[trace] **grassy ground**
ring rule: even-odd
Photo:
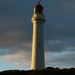
[[[12,70],[4,71],[0,72],[0,75],[12,75],[10,74],[15,75],[75,75],[75,68],[65,69],[53,68],[49,67],[43,70],[35,70],[37,71],[31,70],[27,71],[21,70],[22,71],[18,70]]]

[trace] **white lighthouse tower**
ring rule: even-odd
[[[34,12],[32,17],[33,29],[33,33],[32,46],[32,55],[31,68],[33,70],[40,70],[45,68],[45,64],[44,55],[44,45],[43,32],[43,27],[45,22],[45,18],[43,12],[43,7],[40,3],[40,1],[38,1],[38,2],[34,7]]]

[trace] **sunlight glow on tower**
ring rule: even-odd
[[[33,28],[33,32],[32,45],[32,55],[31,68],[33,70],[40,70],[45,68],[45,64],[44,53],[44,44],[43,31],[43,26],[45,25],[43,25],[45,22],[45,18],[43,12],[43,7],[40,3],[40,1],[38,1],[38,2],[34,7],[34,12],[32,18]]]

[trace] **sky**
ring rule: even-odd
[[[14,70],[12,69],[26,70],[30,70],[31,61],[31,57],[32,33],[32,24],[31,20],[33,12],[33,7],[37,2],[39,0],[0,0],[0,71],[5,70],[10,70],[8,69]],[[68,68],[75,67],[75,1],[73,0],[42,0],[41,2],[44,8],[44,14],[46,18],[46,22],[44,26],[44,41],[45,59],[45,66],[47,67],[51,67]]]

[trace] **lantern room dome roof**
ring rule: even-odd
[[[40,3],[40,1],[38,1],[38,2],[34,7],[34,8],[39,9],[43,9],[43,7]]]

